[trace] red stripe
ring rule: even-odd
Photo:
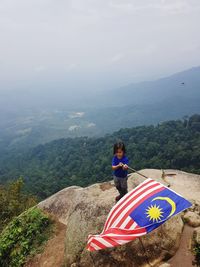
[[[158,189],[145,196],[130,209],[129,209],[123,217],[116,226],[116,227],[120,227],[121,225],[130,213],[140,205],[140,204],[153,195],[159,192],[164,190],[165,188],[166,187],[162,187]],[[133,201],[128,201],[130,202],[129,204]]]
[[[114,241],[112,237],[105,236],[103,237],[102,238],[113,246],[113,247],[119,245],[119,243],[115,241]],[[115,238],[114,237],[114,239],[115,239]]]
[[[119,207],[129,198],[139,190],[143,187],[153,182],[156,182],[153,180],[151,180],[148,182],[140,185],[136,188],[135,188],[131,194],[124,198],[122,202],[121,202],[117,205],[116,206],[113,210],[111,214],[109,216],[105,224],[103,232],[107,227],[107,226],[110,221],[112,216]]]
[[[132,236],[128,235],[120,236],[113,236],[112,238],[116,240],[122,240],[131,241],[135,239],[140,236],[142,235],[136,235],[135,233],[134,237],[132,234]],[[145,232],[140,233],[144,235],[147,233]]]
[[[135,200],[141,195],[147,191],[159,185],[160,185],[160,183],[156,183],[154,186],[154,184],[149,186],[149,187],[144,189],[129,200],[124,207],[123,207],[119,210],[111,221],[110,226],[111,228],[113,224],[121,213],[125,209]],[[148,195],[144,197],[144,199],[143,197],[141,201],[145,201],[143,200],[149,197]],[[136,206],[135,204],[134,208]],[[123,216],[122,220],[124,218]]]
[[[142,236],[139,234],[146,234],[146,232],[144,228],[140,228],[130,231],[125,231],[117,229],[111,229],[107,232],[111,233],[118,235],[119,236],[108,236],[104,235],[102,236],[98,236],[107,242],[113,247],[123,244],[128,243],[125,241],[131,241],[135,239],[139,236]],[[101,241],[96,240],[95,236],[91,241],[90,244],[87,245],[87,249],[88,249],[91,251],[97,250],[96,249],[92,247],[92,243],[93,243],[102,249],[106,248],[107,246],[101,243]],[[123,240],[124,242],[120,244],[116,241],[119,240]],[[127,233],[122,233],[125,232]],[[105,233],[107,234],[109,233]],[[134,235],[136,236],[133,236]]]
[[[146,233],[146,231],[145,227],[141,228],[139,227],[133,230],[129,230],[121,229],[112,228],[106,231],[106,233],[100,236],[106,236],[108,234],[112,234],[123,235],[127,235],[136,234],[144,232]]]
[[[94,247],[93,247],[88,244],[86,247],[87,250],[91,251],[95,251]]]
[[[102,249],[106,248],[106,246],[94,238],[94,240],[93,238],[91,242],[95,244]]]
[[[135,222],[131,219],[127,225],[126,225],[125,229],[129,229],[134,223]]]
[[[86,249],[91,251],[95,251],[95,248],[91,246],[91,242],[87,244]]]
[[[112,240],[133,240],[138,237],[142,235],[140,234],[145,235],[146,233],[147,232],[143,229],[141,229],[137,231],[134,231],[131,233],[123,235],[118,234],[118,236],[116,232],[116,235],[112,236],[107,236],[109,237],[104,236],[102,237],[103,239],[108,238],[112,238]]]
[[[120,245],[117,241],[118,240],[124,240],[123,244],[127,243],[127,241],[131,241],[135,239],[142,234],[146,235],[146,231],[145,228],[143,228],[135,227],[138,229],[130,230],[115,229],[115,228],[107,230],[105,235],[99,236],[101,238],[107,242],[113,247]],[[103,249],[108,247],[100,242],[102,241],[98,241],[94,235],[94,239],[93,237],[90,242],[87,246],[87,249],[91,251],[95,251],[96,250],[92,245],[92,243]],[[108,234],[114,234],[119,236],[105,236]],[[134,235],[136,236],[133,236]]]

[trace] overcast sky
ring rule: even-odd
[[[41,83],[46,86],[53,81],[82,89],[89,88],[94,90],[115,87],[138,81],[154,79],[195,66],[200,65],[200,36],[199,32],[200,18],[200,0],[195,0],[0,0],[0,89],[19,87],[27,83],[36,85]]]

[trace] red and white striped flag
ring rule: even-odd
[[[124,244],[144,235],[158,227],[172,216],[191,206],[191,203],[160,183],[149,178],[127,194],[112,208],[108,216],[101,234],[97,235],[89,235],[88,239],[87,248],[90,251],[99,250]],[[153,205],[151,204],[153,200]]]

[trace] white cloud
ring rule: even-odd
[[[78,125],[72,125],[67,129],[70,131],[74,131],[80,129],[78,128],[82,128]]]
[[[96,124],[92,122],[89,123],[85,126],[88,128],[92,128],[96,126]]]
[[[124,54],[120,53],[116,54],[112,57],[110,61],[113,63],[119,62],[120,61],[124,58]]]
[[[72,119],[76,118],[80,118],[84,116],[86,114],[83,112],[72,112],[71,115],[70,113],[68,117]]]
[[[66,67],[66,72],[69,72],[74,70],[77,69],[78,65],[79,64],[73,63],[72,63]]]
[[[40,66],[36,66],[34,70],[36,71],[34,72],[42,72],[46,70],[46,67],[43,65],[38,65]]]
[[[109,4],[111,8],[120,9],[120,10],[123,9],[129,10],[133,8],[134,6],[133,2],[129,1],[128,2],[124,1],[116,2],[118,1],[110,1]]]

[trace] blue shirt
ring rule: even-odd
[[[117,158],[117,156],[114,156],[112,160],[112,166],[117,166],[120,162],[124,164],[128,164],[129,162],[128,158],[125,156],[124,156],[120,159]],[[117,177],[124,178],[128,175],[128,171],[127,170],[123,170],[123,168],[121,167],[113,171],[113,175],[115,175]]]

